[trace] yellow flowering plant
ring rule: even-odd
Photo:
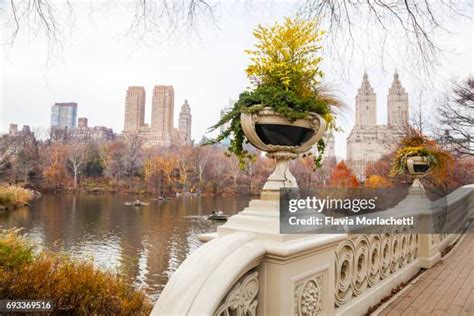
[[[212,144],[217,143],[228,137],[230,138],[230,146],[228,150],[239,158],[243,166],[245,158],[252,157],[243,147],[244,142],[248,142],[240,124],[240,113],[255,113],[266,107],[270,107],[276,112],[288,118],[290,121],[309,117],[311,113],[317,113],[325,119],[329,129],[335,128],[333,107],[342,105],[340,101],[329,93],[327,88],[321,82],[324,74],[320,68],[321,59],[320,52],[322,48],[321,43],[324,33],[319,27],[317,22],[313,20],[305,20],[298,18],[285,18],[284,23],[276,23],[272,26],[266,27],[259,25],[253,33],[256,40],[255,49],[245,51],[250,57],[251,63],[246,69],[247,76],[252,84],[252,88],[240,94],[239,99],[231,110],[224,115],[219,122],[209,129],[212,131],[222,126],[229,125],[215,138],[206,144]],[[325,143],[321,140],[318,144],[319,155],[315,159],[315,165],[319,166],[325,147]]]

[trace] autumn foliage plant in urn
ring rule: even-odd
[[[446,169],[445,167],[452,158],[449,154],[439,149],[435,142],[429,139],[419,131],[413,128],[409,128],[406,135],[402,140],[401,145],[395,156],[391,172],[392,176],[407,174],[411,175],[413,178],[413,182],[410,188],[410,193],[423,193],[424,189],[420,179],[432,169],[441,174]]]
[[[233,108],[225,114],[210,130],[226,127],[211,143],[216,143],[230,137],[229,151],[237,156],[243,167],[253,156],[244,146],[245,143],[250,143],[258,149],[267,152],[268,157],[276,160],[276,168],[263,188],[262,199],[276,199],[280,188],[285,187],[293,188],[298,186],[288,167],[288,162],[301,154],[306,154],[315,144],[318,150],[314,157],[316,167],[320,164],[325,147],[322,137],[325,130],[334,128],[334,108],[340,105],[339,101],[331,95],[322,83],[323,73],[319,67],[322,59],[319,55],[323,33],[315,21],[309,21],[298,18],[286,18],[282,24],[277,23],[269,27],[258,26],[253,33],[257,43],[254,50],[246,50],[251,62],[246,71],[252,85],[249,89],[241,93]]]

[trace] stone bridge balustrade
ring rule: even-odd
[[[467,221],[474,217],[474,184],[455,190],[445,198],[431,203],[419,196],[410,196],[406,199],[417,199],[415,204],[420,217],[426,217],[425,225],[442,223],[446,233],[436,234],[417,234],[413,232],[388,230],[381,234],[335,234],[285,235],[279,233],[278,201],[264,200],[252,200],[248,207],[238,214],[231,217],[225,225],[219,227],[216,234],[207,236],[210,241],[201,247],[182,263],[165,288],[153,310],[152,315],[361,315],[391,293],[392,289],[409,280],[422,268],[429,268],[441,259],[441,252],[456,241]],[[401,216],[414,211],[407,208],[408,203],[403,203],[388,211]],[[447,206],[447,212],[437,212],[443,205]]]

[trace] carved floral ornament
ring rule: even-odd
[[[321,315],[323,312],[323,285],[324,275],[320,273],[315,276],[301,281],[296,284],[294,294],[295,292],[295,315],[302,316],[312,316]]]
[[[336,250],[336,285],[335,290],[336,306],[341,306],[348,302],[353,296],[361,295],[365,290],[411,262],[416,258],[418,246],[417,235],[409,233],[386,233],[384,234],[360,235],[353,239],[346,240],[339,245]]]
[[[217,316],[255,316],[258,303],[257,296],[259,288],[258,275],[258,271],[251,270],[238,280],[227,293],[222,302],[214,314]]]

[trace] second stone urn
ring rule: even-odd
[[[424,188],[420,180],[426,173],[430,168],[430,164],[427,158],[422,156],[412,156],[407,158],[407,169],[409,174],[413,176],[414,180],[412,184],[409,189],[410,193],[424,193]]]
[[[325,120],[319,115],[315,113],[311,113],[308,118],[292,120],[276,112],[271,107],[267,107],[256,113],[241,113],[241,122],[242,128],[248,140],[252,145],[261,150],[267,152],[267,157],[271,158],[276,160],[276,167],[273,173],[269,177],[262,190],[261,199],[278,199],[280,188],[298,188],[296,180],[289,170],[288,164],[290,160],[295,158],[300,154],[307,152],[315,144],[321,139],[326,128]]]

